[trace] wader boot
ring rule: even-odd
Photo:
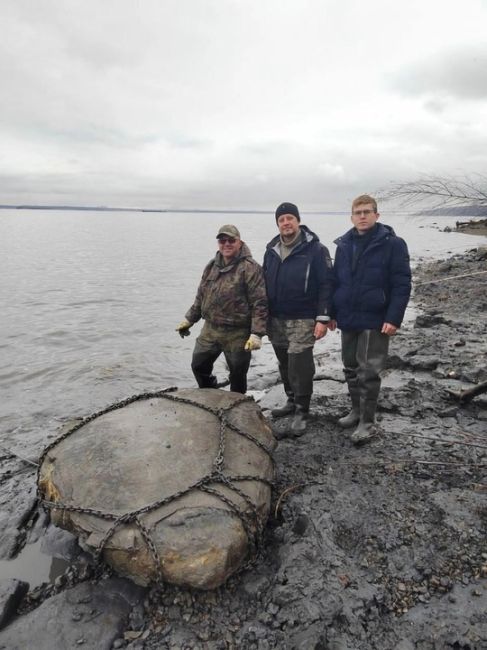
[[[274,418],[278,418],[287,416],[295,413],[296,408],[293,396],[291,394],[283,407],[279,407],[271,410],[271,414]]]
[[[386,363],[389,344],[389,337],[377,330],[363,330],[359,332],[342,332],[342,356],[345,374],[349,386],[355,382],[360,394],[360,417],[358,426],[352,434],[351,439],[354,444],[361,444],[367,442],[379,433],[375,421],[375,415],[381,382],[380,374]]]
[[[296,437],[302,436],[306,429],[309,412],[309,405],[311,396],[298,398],[300,403],[296,400],[295,414],[290,428],[292,433]]]
[[[199,351],[195,345],[195,350],[192,357],[191,367],[199,388],[217,388],[217,378],[212,374],[214,362],[219,355],[219,352],[209,351]]]
[[[250,365],[251,353],[242,349],[241,351],[224,351],[224,355],[228,365],[229,370],[230,388],[231,391],[245,394],[247,390],[247,373]]]
[[[376,436],[378,435],[378,428],[375,421],[375,416],[377,405],[377,399],[366,399],[362,398],[360,402],[360,420],[358,425],[350,437],[354,445],[360,445],[368,442]]]
[[[286,394],[288,398],[286,404],[282,407],[271,410],[271,415],[275,418],[284,417],[293,414],[295,410],[294,394],[289,381],[288,368],[288,356],[287,349],[277,346],[273,346],[279,365],[279,370]]]
[[[296,437],[300,436],[305,432],[308,418],[310,402],[313,389],[313,378],[315,370],[313,355],[313,348],[311,347],[306,349],[301,353],[289,355],[289,379],[294,392],[295,413],[291,427],[292,434]]]
[[[356,379],[348,380],[348,386],[350,397],[351,397],[352,407],[351,411],[345,416],[339,419],[338,420],[338,425],[343,428],[349,428],[359,423],[360,419],[360,394]]]

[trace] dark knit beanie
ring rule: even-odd
[[[298,208],[294,203],[284,202],[279,205],[276,210],[275,214],[276,222],[281,215],[286,214],[290,214],[296,217],[299,223],[300,221],[300,216]]]

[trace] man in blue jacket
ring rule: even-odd
[[[332,262],[327,248],[321,244],[317,236],[304,225],[300,225],[300,215],[296,204],[286,202],[278,206],[275,216],[279,234],[270,241],[266,249],[263,266],[269,305],[269,318],[268,335],[277,357],[287,399],[285,406],[271,411],[274,418],[294,414],[290,434],[298,436],[305,432],[313,386],[314,367],[313,348],[315,341],[326,335],[330,314],[333,283]]]
[[[391,227],[378,223],[377,201],[368,195],[362,195],[353,200],[351,220],[354,227],[335,241],[337,247],[334,266],[335,284],[333,300],[333,318],[329,329],[340,328],[342,333],[342,359],[353,410],[347,415],[337,421],[342,428],[357,426],[351,437],[354,444],[361,444],[368,441],[378,433],[375,421],[375,416],[381,381],[380,373],[385,367],[390,339],[401,325],[411,290],[411,273],[407,246],[404,240],[396,236]]]

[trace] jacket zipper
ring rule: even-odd
[[[304,292],[306,293],[307,291],[309,278],[310,272],[310,264],[308,264],[307,267],[305,281]]]

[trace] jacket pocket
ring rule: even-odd
[[[384,290],[378,288],[372,290],[366,291],[363,295],[361,301],[361,307],[364,311],[371,312],[382,311],[386,303],[386,298]]]

